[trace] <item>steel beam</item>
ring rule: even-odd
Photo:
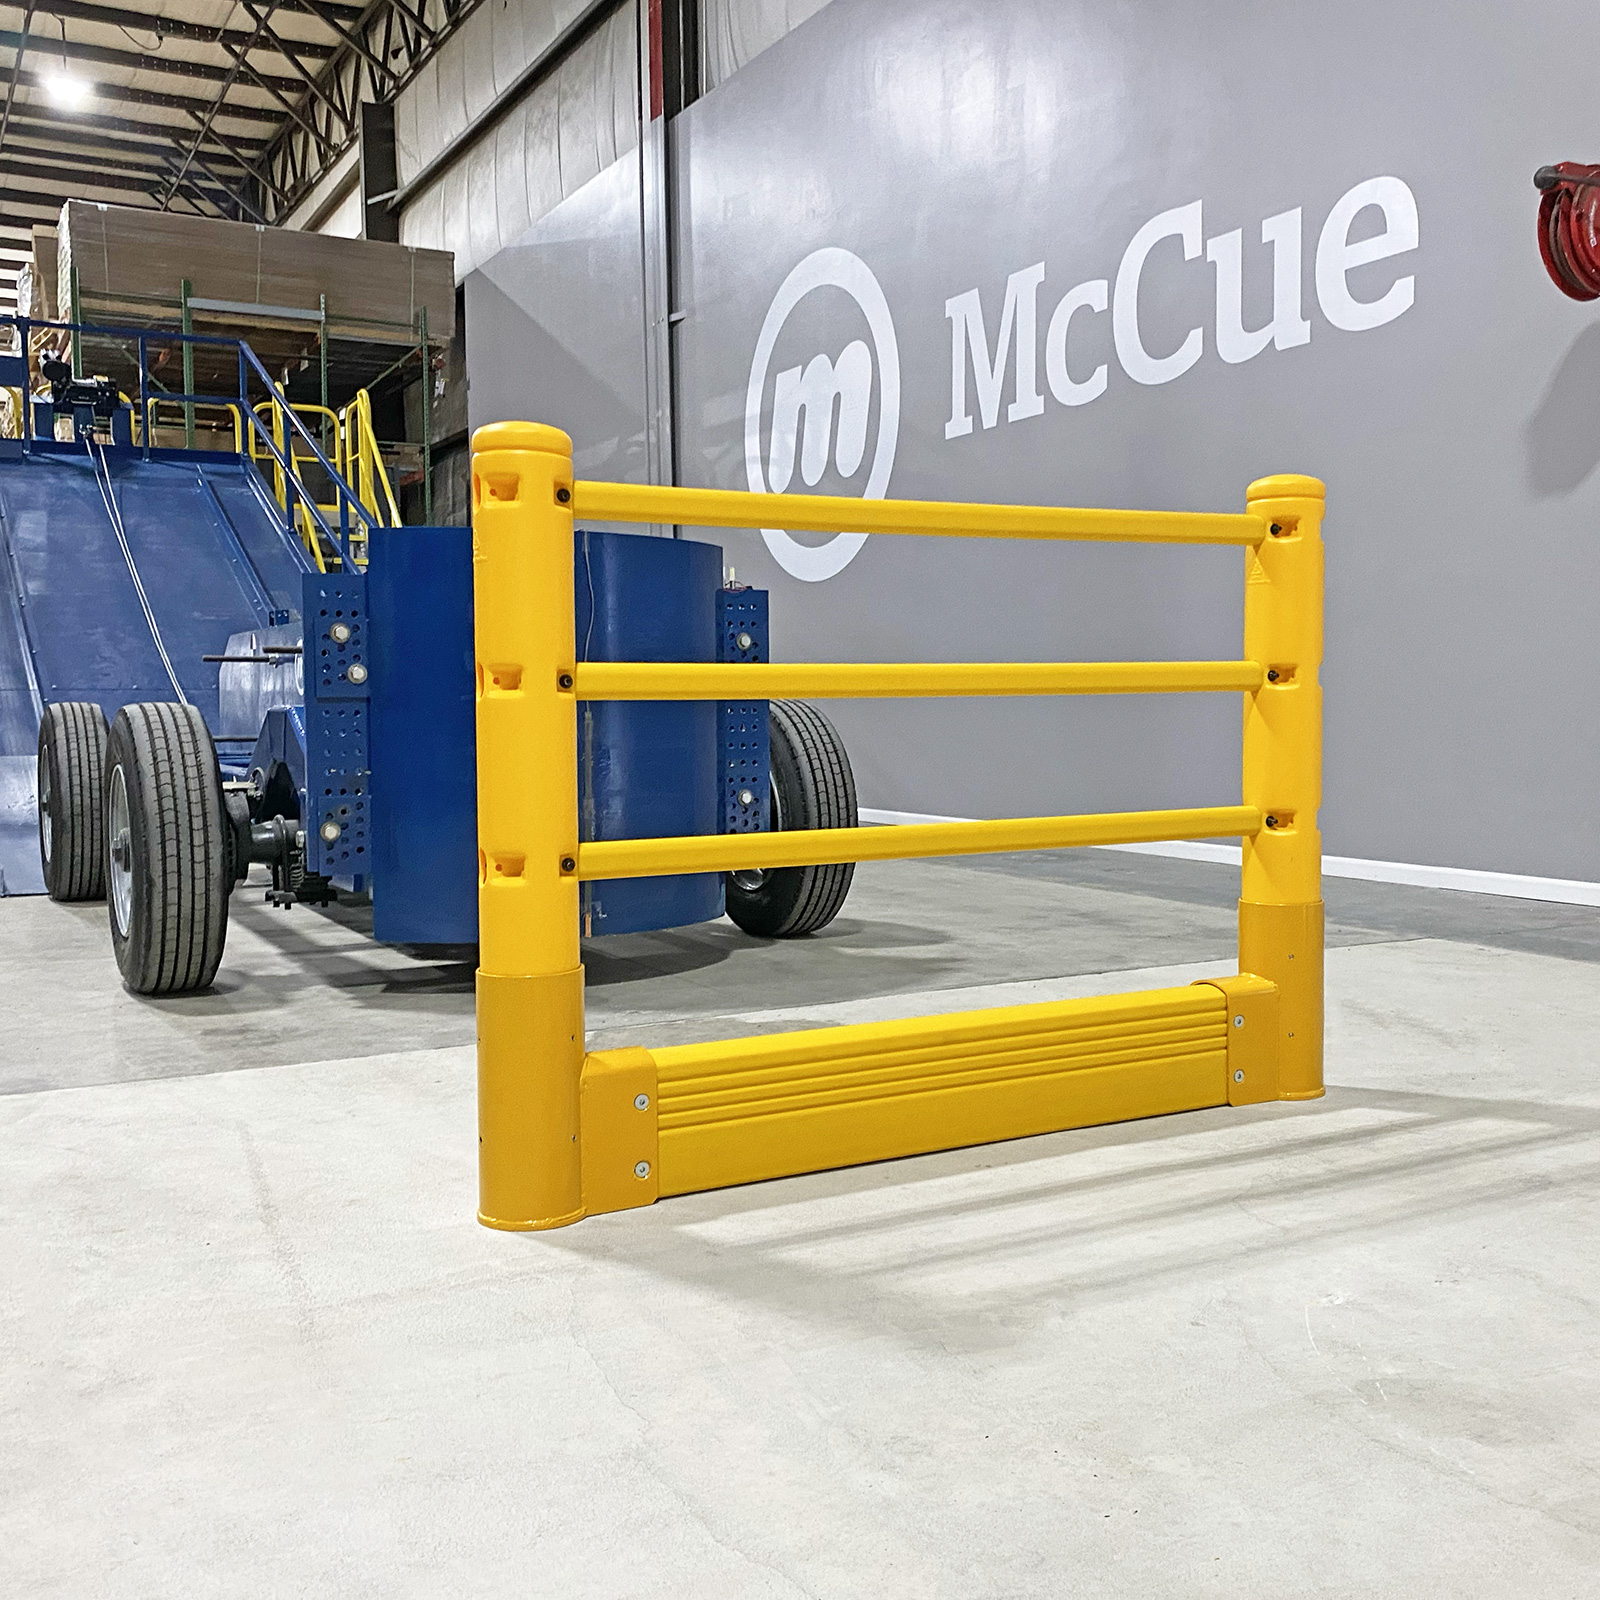
[[[13,176],[63,186],[68,194],[76,198],[78,189],[89,188],[146,190],[151,179],[160,180],[168,175],[156,169],[134,170],[131,174],[123,163],[100,162],[97,170],[88,170],[78,167],[39,164],[21,159],[14,150],[0,157],[0,173],[7,173]]]
[[[197,110],[203,115],[213,109],[214,102],[201,99],[100,81],[94,84],[94,94],[100,99],[187,112]],[[277,125],[281,115],[273,108],[230,104],[219,113],[231,118]],[[47,87],[41,75],[29,69],[22,69],[18,75],[19,86],[47,93]]]
[[[228,69],[219,63],[127,51],[69,39],[48,41],[48,55],[126,70],[219,82],[228,79]],[[295,78],[261,76],[262,86],[294,91],[299,87]],[[25,36],[6,30],[0,30],[0,48],[18,49]]]
[[[112,27],[201,43],[244,45],[251,37],[250,33],[236,29],[216,28],[167,16],[90,3],[80,0],[36,0],[34,8],[39,13]],[[338,46],[322,41],[289,40],[295,52],[302,56],[326,59],[336,53]],[[259,41],[251,48],[282,54],[275,35],[273,41]],[[295,9],[280,5],[279,9]]]
[[[190,148],[178,173],[162,198],[161,209],[166,209],[195,154],[200,149],[216,118],[227,113],[226,98],[241,69],[241,60],[237,58],[235,64],[220,87],[216,98],[201,116],[199,129],[190,144]],[[278,0],[271,0],[266,11],[258,17],[254,37],[258,37],[269,19]],[[278,119],[268,114],[274,122]]]
[[[147,161],[160,161],[182,129],[173,126],[161,133],[158,141],[136,142],[71,127],[54,121],[26,118],[20,112],[13,122],[11,152],[20,155],[35,155],[88,160],[120,157],[143,158]],[[220,164],[237,165],[252,177],[257,176],[245,161],[232,152],[212,151],[212,161]],[[18,139],[44,142],[40,144],[18,144]],[[44,144],[68,148],[43,148]]]
[[[49,130],[49,136],[77,142],[90,142],[89,133],[106,132],[164,141],[169,141],[186,133],[189,125],[180,123],[148,122],[102,114],[74,113],[69,123],[56,113],[47,113],[41,108],[19,105],[13,115],[13,125],[28,123],[42,130]],[[209,139],[239,157],[238,145],[263,150],[267,146],[261,133],[225,137],[213,129]],[[69,130],[86,130],[81,135]]]
[[[35,8],[34,0],[27,0],[22,29],[18,39],[7,89],[3,113],[0,117],[0,148],[3,148],[5,138],[10,126],[15,98]]]

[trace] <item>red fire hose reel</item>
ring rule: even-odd
[[[1535,186],[1542,194],[1538,223],[1539,247],[1551,279],[1567,296],[1583,302],[1600,298],[1600,167],[1566,162],[1540,168],[1534,175]]]

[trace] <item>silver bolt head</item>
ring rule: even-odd
[[[641,1160],[635,1165],[634,1172],[635,1176],[640,1179],[644,1179],[648,1177],[651,1169],[648,1161]]]
[[[754,641],[752,635],[747,632],[742,632],[737,635],[736,641],[737,647],[741,650],[746,650],[750,649]]]
[[[1244,1079],[1244,1073],[1242,1069],[1236,1069],[1233,1076],[1235,1082],[1242,1082]]]
[[[333,642],[341,644],[347,643],[352,636],[352,630],[348,624],[341,621],[333,624],[329,630],[329,636]]]
[[[642,1111],[647,1109],[650,1103],[650,1099],[647,1093],[640,1093],[635,1098],[633,1103],[636,1109]]]
[[[1240,1028],[1244,1026],[1244,1019],[1242,1015],[1236,1015],[1233,1019],[1233,1027]]]
[[[744,788],[739,791],[738,800],[741,805],[749,805],[754,802],[755,796],[752,790],[748,788]]]
[[[322,824],[319,832],[322,839],[329,844],[337,841],[341,835],[341,828],[338,822],[330,819]]]
[[[348,667],[345,674],[348,680],[355,684],[361,684],[368,680],[368,670],[365,665],[359,662],[353,662]]]

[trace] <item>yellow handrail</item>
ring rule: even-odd
[[[362,388],[340,415],[344,452],[342,471],[357,492],[364,507],[373,514],[377,526],[397,527],[401,525],[401,516],[391,488],[372,421],[370,394]]]
[[[1271,477],[1251,484],[1242,514],[1172,513],[858,500],[574,482],[571,440],[557,428],[514,422],[480,429],[472,441],[481,963],[477,981],[481,1221],[505,1229],[547,1228],[699,1188],[1136,1116],[1322,1094],[1321,722],[1323,485],[1310,477]],[[1198,837],[1242,839],[1239,972],[1203,988],[829,1030],[795,1046],[764,1041],[585,1054],[578,884],[584,880]],[[574,621],[574,514],[599,521],[1244,546],[1245,620],[1242,660],[1226,662],[802,664],[577,663]],[[576,748],[579,699],[732,699],[822,695],[1211,692],[1245,695],[1240,805],[940,824],[580,842]]]
[[[402,525],[399,510],[390,486],[372,422],[370,394],[362,389],[345,408],[337,412],[320,404],[288,402],[276,393],[256,404],[254,412],[269,429],[277,455],[259,445],[254,431],[249,435],[248,454],[258,466],[271,457],[273,490],[280,508],[288,514],[289,492],[288,473],[292,473],[300,492],[296,497],[295,526],[307,549],[314,555],[320,571],[326,569],[316,526],[308,508],[313,498],[301,475],[301,466],[316,460],[297,433],[288,428],[284,414],[286,408],[302,418],[326,420],[330,438],[329,465],[356,492],[359,509],[349,529],[351,553],[358,566],[363,566],[370,528]],[[324,516],[337,520],[339,506],[317,504]]]
[[[195,411],[216,410],[225,410],[231,414],[234,433],[234,454],[242,454],[244,449],[243,438],[243,428],[240,409],[236,403],[196,401],[190,403]],[[165,404],[182,408],[186,402],[175,401],[161,395],[151,395],[147,398],[144,425],[147,437],[155,425],[155,414],[157,406]]]
[[[253,406],[254,414],[269,427],[275,452],[258,448],[255,430],[250,430],[248,447],[251,460],[258,466],[265,459],[271,459],[274,496],[282,511],[287,515],[289,504],[288,479],[284,462],[293,470],[298,462],[315,458],[293,451],[297,436],[287,427],[284,416],[284,404],[275,393]],[[311,554],[319,572],[327,572],[327,566],[318,531],[306,508],[309,496],[296,470],[293,475],[301,491],[296,500],[294,526],[306,550]],[[314,411],[322,411],[322,407],[309,407]]]

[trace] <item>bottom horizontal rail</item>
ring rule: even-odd
[[[1263,828],[1263,814],[1255,807],[1238,806],[877,827],[866,827],[592,842],[579,845],[570,877],[592,880],[1011,851],[1208,838],[1254,836]]]
[[[1276,1052],[1276,990],[1259,978],[1212,979],[1192,986],[657,1049],[627,1049],[588,1055],[581,1074],[583,1207],[591,1214],[644,1205],[664,1196],[1097,1124],[1275,1097],[1275,1073],[1247,1083]]]

